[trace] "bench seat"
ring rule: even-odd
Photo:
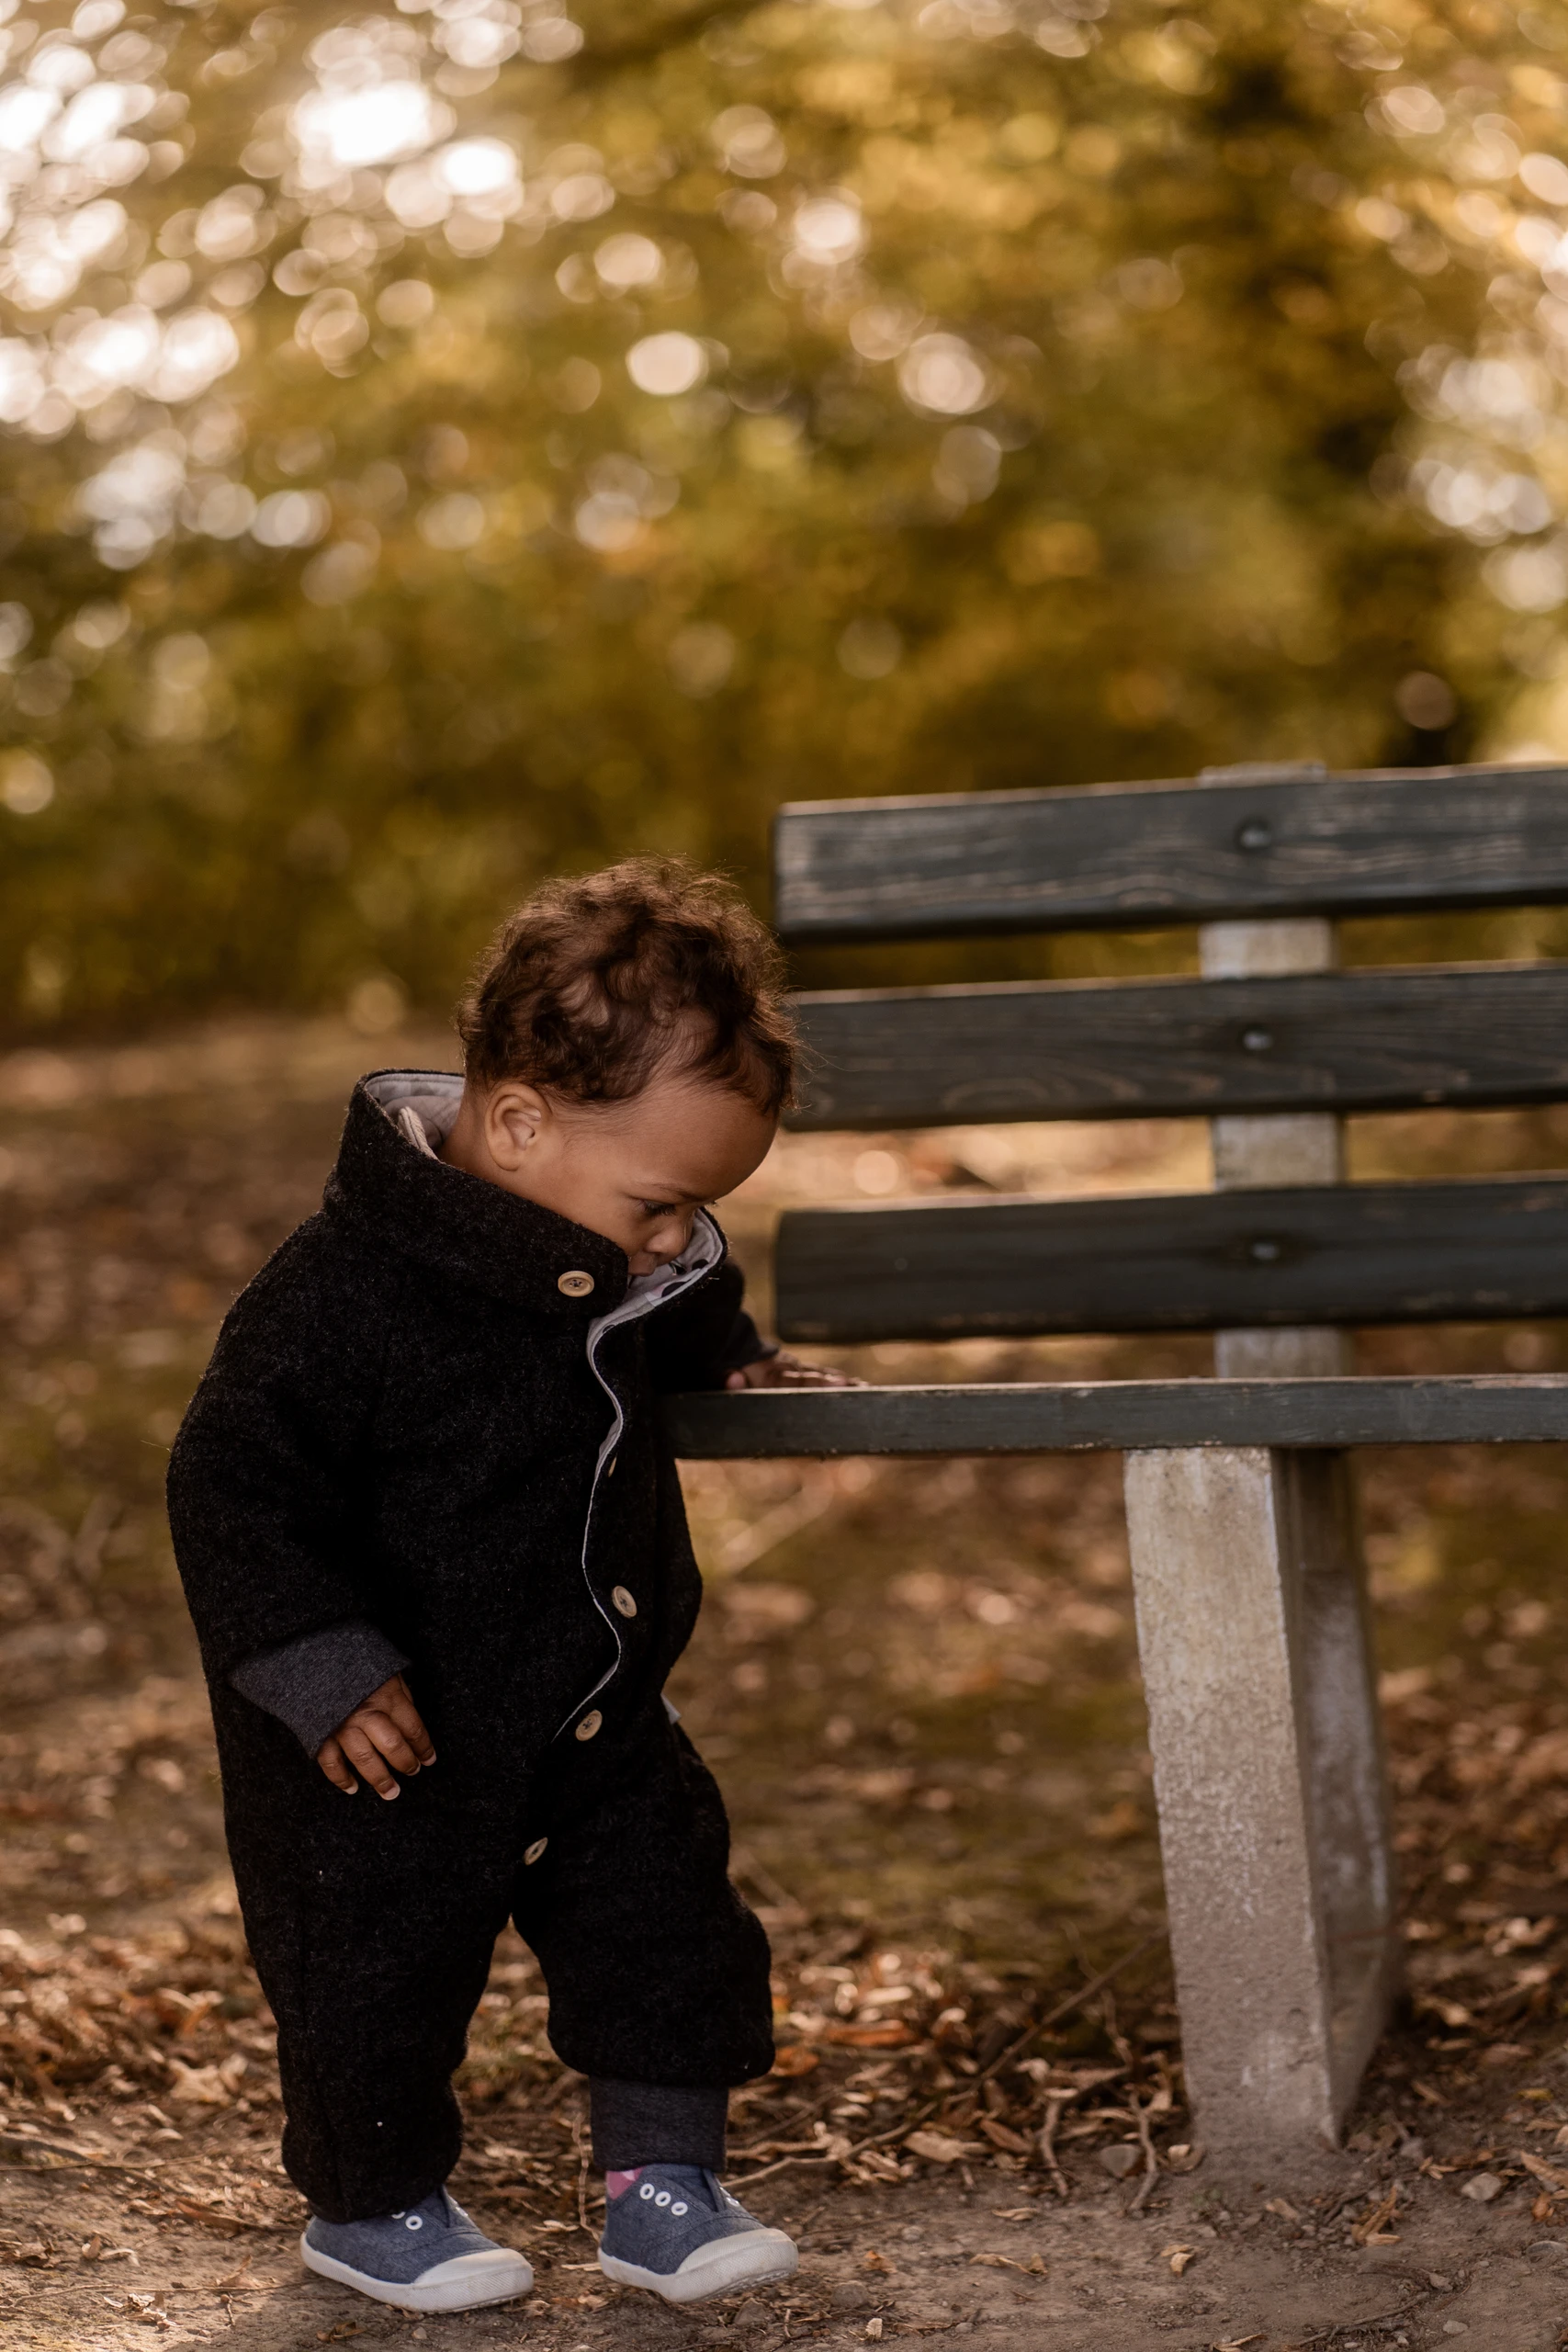
[[[1491,1374],[942,1385],[687,1394],[671,1400],[670,1421],[677,1453],[690,1459],[880,1454],[983,1454],[1205,1448],[1335,1449],[1363,1446],[1562,1442],[1568,1439],[1568,1374]]]

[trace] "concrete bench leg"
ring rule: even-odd
[[[1135,1453],[1125,1461],[1127,1513],[1188,2088],[1197,2136],[1213,2152],[1280,2155],[1336,2143],[1396,1980],[1393,1876],[1375,1679],[1347,1459],[1329,1453],[1197,1450]]]

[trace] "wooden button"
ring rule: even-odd
[[[547,1838],[541,1837],[533,1842],[526,1848],[523,1858],[525,1865],[532,1865],[541,1859],[547,1849],[548,1842]]]
[[[592,1294],[595,1287],[594,1278],[583,1270],[570,1270],[558,1276],[558,1289],[566,1296],[576,1299],[585,1297]]]
[[[603,1716],[599,1710],[591,1710],[575,1726],[575,1736],[579,1741],[588,1741],[594,1737],[602,1727]]]
[[[626,1588],[618,1585],[613,1589],[612,1598],[615,1608],[624,1618],[634,1618],[637,1613],[637,1604],[636,1599]]]

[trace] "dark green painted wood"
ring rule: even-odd
[[[1568,899],[1568,768],[1475,767],[1312,775],[1262,769],[1244,778],[798,804],[781,810],[775,830],[775,922],[792,943],[953,936],[1076,928],[1148,927],[1297,912],[1359,913],[1553,902]]]
[[[1418,1443],[1555,1442],[1568,1437],[1568,1376],[1542,1375],[1119,1382],[1074,1385],[1002,1385],[693,1394],[671,1400],[669,1421],[676,1451],[686,1458],[903,1453],[935,1454],[1202,1447],[1332,1447]]]
[[[1568,1314],[1568,1179],[1534,1177],[1416,1184],[1369,1184],[1086,1200],[958,1202],[789,1211],[780,1222],[776,1259],[778,1329],[790,1340],[840,1342],[964,1336],[1479,1319]]]
[[[807,1054],[795,1128],[879,1129],[975,1121],[1105,1118],[1316,1109],[1352,1111],[1450,1104],[1468,1107],[1568,1099],[1568,965],[1312,974],[1268,979],[983,986],[807,994],[793,1001]]]

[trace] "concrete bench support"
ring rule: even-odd
[[[1374,1666],[1348,1460],[1342,1453],[1210,1449],[1130,1453],[1124,1468],[1128,1521],[1188,2088],[1199,2136],[1217,2153],[1278,2154],[1337,2143],[1396,1981],[1393,1871]],[[1307,1114],[1213,1121],[1217,1187],[1341,1181],[1340,1124],[1332,1115]],[[1323,968],[1335,961],[1331,925],[1312,920],[1207,926],[1201,936],[1205,973],[1218,977]],[[1330,1329],[1268,1329],[1217,1334],[1215,1372],[1225,1377],[1337,1376],[1351,1370],[1346,1336]]]
[[[1210,1448],[1130,1453],[1125,1474],[1137,1611],[1188,2086],[1198,2136],[1217,2152],[1280,2154],[1334,2143],[1384,2015],[1392,1980],[1392,1887],[1382,1758],[1362,1586],[1344,1455]]]

